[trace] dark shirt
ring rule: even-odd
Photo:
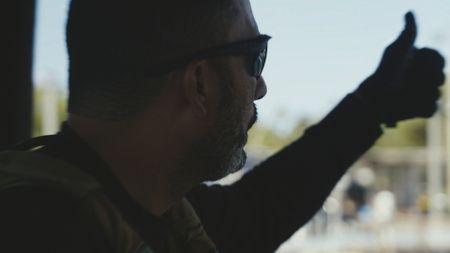
[[[230,186],[210,186],[202,185],[193,190],[188,196],[204,225],[207,232],[222,253],[230,252],[273,252],[299,228],[307,222],[322,205],[334,186],[349,166],[367,150],[381,134],[380,126],[367,111],[362,102],[351,96],[347,96],[323,121],[307,130],[303,137],[258,166],[236,183]],[[7,208],[0,208],[0,230],[2,234],[11,230],[18,231],[7,238],[30,242],[40,241],[41,245],[53,244],[55,241],[68,249],[89,248],[72,252],[103,252],[105,246],[91,247],[86,245],[102,245],[105,239],[98,236],[98,228],[93,228],[86,217],[81,216],[73,202],[60,194],[44,189],[28,189],[10,189],[0,193],[0,203]],[[164,253],[164,242],[165,230],[164,221],[152,216],[139,206],[126,192],[104,163],[71,128],[65,125],[55,139],[39,152],[68,162],[91,174],[104,186],[106,193],[135,230],[154,247]],[[20,231],[32,231],[21,235]]]

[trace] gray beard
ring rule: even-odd
[[[217,117],[221,119],[213,125],[208,133],[200,140],[197,143],[193,144],[183,159],[180,167],[184,167],[183,171],[181,174],[185,179],[190,178],[190,181],[198,182],[211,181],[215,181],[220,179],[243,168],[246,162],[247,158],[244,148],[247,141],[247,133],[242,127],[242,112],[235,110],[228,110],[220,114],[223,118]]]
[[[212,174],[208,180],[218,180],[230,174],[238,171],[243,168],[245,164],[247,159],[247,155],[243,148],[246,142],[246,135],[239,134],[239,136],[235,136],[239,139],[234,141],[236,141],[234,146],[230,147],[226,141],[223,142],[221,150],[216,150],[217,154],[222,154],[217,157],[217,164],[215,168],[210,168]]]
[[[203,155],[203,174],[204,176],[203,181],[215,181],[220,179],[243,168],[246,162],[247,156],[244,150],[244,147],[247,140],[247,134],[239,127],[240,123],[233,126],[230,124],[221,130],[217,131],[210,138],[207,145],[204,146]]]

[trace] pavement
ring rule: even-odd
[[[330,224],[326,224],[320,232],[312,228],[314,224],[309,224],[300,230],[278,249],[277,253],[298,253],[302,252],[315,253],[370,253],[374,252],[393,253],[450,253],[450,219],[447,217],[434,217],[432,218],[415,215],[399,215],[394,221],[383,224],[368,223],[364,224],[358,223],[349,224],[341,221]]]

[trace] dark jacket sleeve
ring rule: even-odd
[[[371,116],[361,101],[349,94],[337,107],[320,122],[306,131],[304,136],[264,162],[247,174],[238,182],[230,186],[201,186],[195,189],[189,194],[189,198],[210,236],[217,245],[219,252],[273,252],[316,213],[341,177],[352,164],[357,159],[373,145],[375,141],[382,133],[380,126]]]
[[[39,252],[56,253],[65,252],[69,253],[82,252],[90,253],[99,252],[113,252],[109,247],[103,234],[100,230],[80,208],[77,201],[63,193],[40,187],[29,186],[8,189],[0,191],[0,235],[0,252],[20,253],[31,252]]]

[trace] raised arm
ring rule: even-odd
[[[192,191],[189,197],[203,222],[207,231],[216,243],[220,252],[274,252],[278,246],[309,220],[321,206],[339,179],[352,164],[356,160],[373,145],[375,141],[382,133],[380,125],[385,124],[393,127],[397,121],[418,117],[429,117],[437,110],[436,101],[439,96],[439,87],[444,81],[443,67],[445,61],[436,51],[429,49],[417,49],[413,46],[416,35],[416,27],[413,15],[409,12],[406,16],[406,27],[397,40],[386,49],[380,65],[375,72],[360,85],[357,90],[346,97],[320,122],[307,130],[303,137],[258,166],[241,180],[232,186],[202,186]]]

